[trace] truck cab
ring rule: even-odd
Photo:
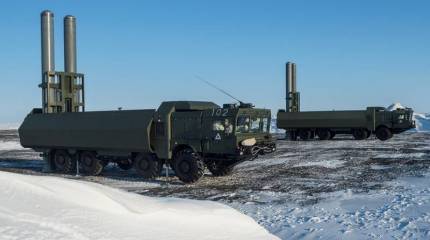
[[[415,122],[413,119],[413,110],[410,108],[398,108],[391,111],[383,107],[369,107],[368,112],[376,111],[375,122],[376,128],[381,127],[385,127],[389,129],[394,134],[402,133],[403,132],[416,127]]]
[[[276,145],[270,133],[271,112],[267,109],[261,109],[255,108],[250,104],[225,104],[221,107],[212,103],[194,102],[171,103],[176,106],[169,119],[164,119],[169,123],[165,124],[160,120],[155,118],[155,124],[166,126],[170,123],[171,127],[164,129],[170,132],[170,138],[166,138],[167,136],[160,140],[168,142],[169,147],[157,152],[158,157],[164,157],[175,170],[178,177],[185,182],[193,182],[202,176],[202,169],[205,165],[214,175],[219,176],[227,175],[233,170],[234,166],[243,161],[255,159],[260,155],[275,151]],[[155,144],[160,147],[164,144]],[[178,106],[183,104],[183,108]],[[158,113],[164,112],[159,110]],[[169,152],[161,152],[165,150]]]
[[[222,108],[218,108],[210,110],[204,112],[203,117],[204,130],[203,131],[203,147],[202,151],[205,156],[212,158],[226,159],[234,161],[248,160],[256,157],[260,154],[274,151],[275,145],[270,133],[270,120],[271,122],[270,110],[264,109],[256,109],[249,105],[243,105],[225,104]]]

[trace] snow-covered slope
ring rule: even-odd
[[[0,172],[0,239],[47,239],[51,240],[64,239],[70,240],[75,239],[176,239],[277,239],[253,220],[231,208],[215,202],[164,198],[147,197],[118,190],[97,184],[53,177],[32,176]]]
[[[20,124],[14,123],[0,123],[0,129],[2,130],[17,129],[18,129],[19,125]]]
[[[387,108],[388,111],[393,111],[399,109],[405,109],[405,107],[399,103],[394,103],[389,106]]]
[[[430,114],[426,114],[414,113],[414,119],[416,122],[416,128],[415,130],[419,132],[430,132]]]

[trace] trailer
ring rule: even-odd
[[[336,134],[351,134],[357,140],[361,140],[369,138],[374,133],[377,138],[383,141],[390,139],[394,134],[398,134],[416,127],[413,118],[413,111],[411,108],[397,109],[390,111],[383,107],[368,107],[364,110],[330,111],[300,111],[300,94],[296,89],[296,65],[293,63],[287,63],[286,70],[286,85],[287,101],[285,110],[279,110],[277,114],[277,127],[286,131],[286,136],[291,140],[308,140],[312,139],[316,136],[321,140],[329,140],[334,138]]]

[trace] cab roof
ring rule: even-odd
[[[212,102],[200,101],[168,101],[161,103],[173,106],[174,106],[175,109],[180,111],[181,110],[204,110],[208,109],[219,108],[220,106]]]

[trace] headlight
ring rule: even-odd
[[[250,139],[246,139],[242,141],[241,140],[241,145],[244,146],[254,146],[256,143],[257,142],[255,138],[248,138]]]

